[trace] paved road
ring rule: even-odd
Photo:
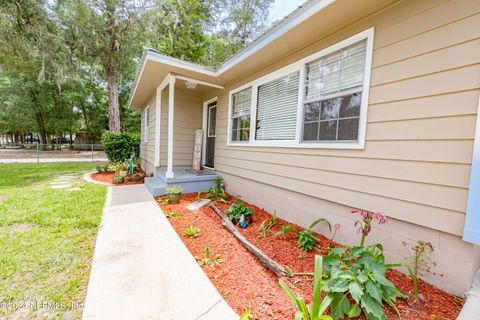
[[[40,158],[39,161],[41,163],[67,162],[92,162],[92,158]],[[36,158],[28,158],[8,159],[4,159],[0,158],[0,163],[34,163],[38,162]],[[105,162],[109,160],[106,158],[94,158],[95,163],[96,162]]]

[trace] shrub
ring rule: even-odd
[[[239,199],[236,199],[234,203],[224,212],[226,212],[229,219],[232,220],[236,219],[240,219],[243,215],[245,219],[246,220],[254,214],[253,210],[247,207],[245,207]]]
[[[297,245],[301,250],[306,251],[311,251],[315,247],[316,243],[319,239],[314,236],[312,230],[315,226],[323,222],[327,223],[328,226],[331,232],[331,226],[329,222],[325,219],[324,218],[320,218],[316,220],[306,229],[298,232],[299,237],[298,240]]]
[[[323,314],[333,301],[333,295],[329,293],[321,300],[323,270],[323,264],[322,257],[317,255],[315,258],[314,281],[312,305],[307,306],[303,298],[301,297],[296,297],[295,295],[283,280],[279,280],[280,285],[294,303],[297,309],[295,320],[331,320],[333,317]]]
[[[138,134],[134,134],[115,132],[105,131],[102,137],[102,144],[105,152],[109,160],[114,163],[122,162],[130,158],[133,153],[137,158],[139,155],[140,137]]]

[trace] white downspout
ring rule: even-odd
[[[464,305],[460,313],[457,318],[457,320],[480,320],[480,268],[476,273],[475,277],[470,289],[466,294],[466,300]]]

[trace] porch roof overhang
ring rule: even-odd
[[[399,0],[365,0],[361,1],[341,0],[309,0],[279,22],[239,53],[218,67],[212,67],[191,63],[162,54],[152,49],[145,49],[138,70],[135,82],[130,95],[129,107],[133,109],[140,109],[145,105],[149,97],[169,73],[180,75],[221,86],[225,86],[248,75],[265,68],[279,60],[290,55],[316,41],[325,37],[342,28],[359,21],[365,17],[386,7]]]

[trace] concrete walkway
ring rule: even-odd
[[[238,320],[238,316],[223,299],[182,242],[144,185],[129,185],[131,186],[110,187],[97,240],[83,314],[84,320],[97,319],[120,319],[191,320]]]

